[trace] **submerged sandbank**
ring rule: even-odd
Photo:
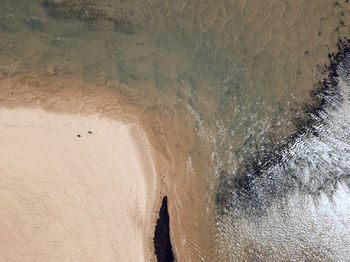
[[[78,114],[56,113],[46,112],[40,109],[11,109],[1,108],[0,113],[0,231],[0,260],[5,261],[152,261],[156,258],[153,253],[153,237],[156,213],[154,209],[157,189],[157,179],[147,139],[137,123],[123,123],[96,115],[84,116]]]

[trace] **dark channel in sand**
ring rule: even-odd
[[[304,183],[288,169],[284,170],[285,173],[282,184],[280,179],[272,177],[274,174],[268,174],[268,170],[274,166],[279,165],[283,166],[283,158],[288,149],[299,139],[306,135],[319,136],[317,128],[326,125],[323,115],[335,110],[342,104],[343,98],[338,85],[339,70],[350,56],[350,39],[344,38],[344,40],[338,39],[337,52],[328,54],[330,60],[329,65],[324,65],[324,72],[327,77],[314,86],[310,93],[310,102],[304,104],[303,109],[304,111],[303,118],[295,118],[294,121],[297,130],[291,134],[287,138],[282,144],[276,146],[272,145],[266,146],[267,150],[261,151],[254,154],[247,158],[239,169],[238,176],[231,176],[224,171],[221,171],[218,188],[215,199],[216,205],[216,210],[219,215],[223,215],[225,210],[234,208],[239,210],[249,216],[260,216],[265,214],[270,206],[277,200],[281,200],[290,194],[295,189],[315,197],[332,186],[336,186],[340,179],[349,178],[350,174],[346,173],[339,176],[334,176],[330,175],[329,181],[325,184],[318,188],[316,193],[311,187]],[[237,196],[233,204],[232,199],[233,191]],[[267,178],[273,183],[265,183],[263,180]],[[257,190],[256,183],[259,187]]]
[[[159,218],[156,225],[154,237],[154,242],[155,252],[157,257],[157,261],[160,262],[170,262],[174,261],[174,256],[172,250],[170,239],[169,228],[169,217],[167,205],[167,196],[164,196],[163,198],[161,207],[159,213]]]

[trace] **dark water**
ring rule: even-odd
[[[170,262],[174,261],[174,257],[171,245],[170,237],[169,224],[169,217],[167,205],[167,198],[165,195],[163,198],[161,207],[159,213],[159,219],[157,220],[157,224],[155,230],[154,238],[154,242],[155,252],[157,257],[157,261],[162,262]]]
[[[138,118],[143,124],[154,148],[165,160],[163,175],[168,177],[169,209],[174,232],[172,240],[175,254],[179,261],[350,261],[347,250],[350,250],[349,227],[350,219],[348,202],[349,150],[348,64],[346,39],[349,35],[350,7],[348,1],[318,0],[279,1],[275,0],[166,1],[58,0],[13,1],[1,0],[0,8],[0,75],[10,86],[13,79],[19,78],[31,91],[56,86],[57,79],[64,80],[63,87],[78,86],[83,98],[90,94],[89,86],[93,85],[101,90],[112,90],[126,113]]]

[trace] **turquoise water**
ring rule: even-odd
[[[145,126],[153,144],[175,167],[168,173],[175,186],[170,187],[169,194],[180,195],[173,203],[173,216],[178,215],[179,226],[172,238],[180,261],[216,261],[340,261],[344,258],[350,242],[347,238],[349,215],[346,208],[338,210],[326,201],[325,195],[331,198],[341,180],[347,179],[349,172],[347,168],[348,123],[346,102],[337,104],[340,113],[325,111],[324,119],[315,121],[307,112],[318,104],[318,99],[309,95],[322,79],[328,77],[329,53],[337,52],[337,41],[347,37],[350,23],[350,7],[347,1],[313,0],[283,1],[272,0],[264,1],[150,1],[66,1],[62,0],[10,1],[2,0],[0,6],[0,72],[3,79],[21,78],[28,88],[45,88],[54,86],[57,79],[63,79],[64,85],[80,86],[84,96],[88,95],[91,84],[101,90],[113,90],[125,112],[138,118]],[[306,135],[305,122],[315,125],[321,135]],[[346,222],[338,221],[335,215],[323,220],[324,212],[340,212]],[[303,224],[297,218],[303,215],[303,208],[312,210],[306,216],[309,220]],[[257,178],[246,178],[255,167],[263,170]],[[341,187],[338,199],[349,199],[347,189]],[[347,96],[346,84],[342,83],[341,96]],[[176,163],[184,163],[187,174],[180,168],[176,169]],[[288,246],[287,238],[294,247],[281,249],[282,244]],[[323,234],[330,229],[341,234]],[[332,186],[324,186],[328,180]],[[319,204],[314,196],[320,197]],[[308,230],[316,226],[316,231]],[[299,222],[306,227],[297,226]]]

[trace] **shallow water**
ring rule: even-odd
[[[347,261],[346,252],[350,241],[345,233],[349,230],[345,223],[331,215],[326,219],[324,213],[343,212],[345,222],[349,217],[346,207],[338,209],[326,201],[325,196],[331,197],[340,182],[348,176],[348,102],[336,104],[337,111],[324,111],[324,119],[315,121],[306,112],[320,101],[309,94],[328,73],[329,53],[337,52],[338,37],[343,39],[348,36],[350,21],[350,6],[347,1],[313,0],[280,1],[276,0],[194,1],[110,1],[67,1],[63,0],[9,1],[2,0],[0,6],[0,73],[10,86],[20,82],[27,86],[29,90],[49,90],[47,96],[63,88],[81,90],[81,100],[86,96],[95,96],[107,89],[125,113],[137,118],[145,129],[162,165],[161,172],[169,199],[169,209],[173,232],[172,240],[178,261],[227,261],[227,257],[234,261],[301,261]],[[258,178],[246,179],[252,166],[264,167]],[[313,122],[320,135],[308,134],[303,125]],[[332,199],[336,203],[350,197],[345,186],[340,186],[341,197]],[[330,228],[344,233],[334,240],[330,234],[321,235]],[[280,248],[285,244],[287,234],[294,248]],[[299,214],[306,214],[305,223],[298,220]],[[341,92],[346,92],[346,84],[342,83]],[[91,86],[97,88],[92,93]],[[300,132],[305,135],[292,135]]]
[[[315,116],[317,124],[297,136],[292,143],[274,155],[281,154],[277,161],[270,163],[266,162],[254,169],[246,169],[242,182],[232,181],[236,190],[231,190],[230,200],[224,208],[224,213],[220,217],[220,227],[226,253],[230,261],[254,260],[261,261],[313,261],[350,261],[348,251],[350,247],[349,230],[350,215],[348,206],[349,198],[350,171],[348,165],[350,150],[350,121],[349,117],[350,101],[349,56],[346,56],[338,67],[337,71],[339,75],[336,79],[340,95],[327,97],[325,109],[319,115]]]

